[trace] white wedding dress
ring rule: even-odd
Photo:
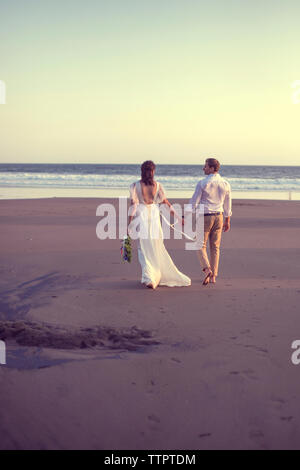
[[[159,204],[163,202],[166,198],[162,185],[157,182],[156,192],[152,204],[147,204],[144,200],[140,181],[130,185],[130,195],[133,206],[131,211],[137,215],[133,222],[137,221],[140,233],[144,233],[144,237],[139,238],[138,258],[142,269],[142,277],[141,282],[147,285],[151,283],[154,289],[159,285],[171,287],[191,285],[191,279],[177,269],[164,245],[162,228],[160,218]]]

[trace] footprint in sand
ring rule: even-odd
[[[207,437],[211,436],[211,433],[201,433],[203,434],[198,434],[198,437],[201,438]]]
[[[283,416],[280,414],[284,413],[284,409],[283,409],[286,402],[283,398],[279,397],[274,397],[276,398],[271,398],[271,402],[270,404],[272,409],[275,410],[278,415],[278,419],[282,420],[281,421],[289,422],[294,418],[291,415]]]
[[[181,361],[177,358],[172,357],[171,360],[178,363],[181,363]]]
[[[255,346],[256,345],[251,345],[247,344],[249,345],[244,345],[245,348],[251,348],[259,352],[261,352],[265,354],[269,353],[268,352],[268,349],[263,348]]]
[[[250,431],[249,436],[252,439],[263,438],[264,436],[263,432],[262,431],[258,429],[255,429]]]
[[[151,421],[155,422],[156,423],[160,423],[160,419],[154,414],[152,414],[148,416],[148,420]]]
[[[248,369],[241,372],[249,379],[254,380],[258,380],[258,377],[254,375],[255,373],[252,369]]]
[[[256,429],[254,429],[250,430],[249,434],[249,438],[261,449],[268,449],[267,445],[264,443],[264,439],[265,437],[263,432],[258,428]]]
[[[285,400],[279,397],[275,398],[274,397],[271,401],[277,404],[285,404],[286,402]]]
[[[288,416],[286,417],[280,417],[281,420],[284,421],[290,422],[293,418],[293,416]]]

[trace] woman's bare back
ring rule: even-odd
[[[154,200],[157,189],[157,184],[155,181],[153,186],[151,185],[145,185],[141,180],[140,182],[142,195],[145,203],[148,204],[152,204]]]

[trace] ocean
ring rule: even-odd
[[[140,165],[136,164],[0,164],[0,198],[10,198],[6,195],[13,194],[17,197],[38,197],[34,195],[44,193],[48,196],[68,195],[72,197],[76,195],[116,195],[126,194],[130,184],[140,178]],[[220,174],[230,182],[233,194],[238,193],[240,197],[261,193],[276,195],[281,199],[289,199],[293,193],[295,199],[300,198],[300,166],[269,166],[223,165],[220,170]],[[174,197],[189,197],[194,189],[199,179],[203,178],[203,165],[177,165],[157,165],[156,172],[156,179],[161,182],[167,192]]]

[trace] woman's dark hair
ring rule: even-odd
[[[156,167],[153,161],[147,160],[149,161],[145,161],[141,166],[141,181],[146,185],[154,186],[154,177],[153,172],[156,168]]]

